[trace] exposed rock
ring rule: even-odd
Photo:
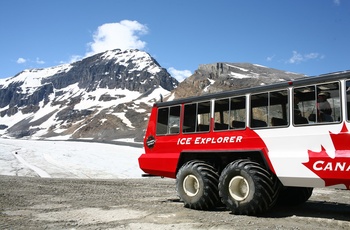
[[[285,72],[280,70],[273,69],[257,65],[246,63],[214,63],[210,64],[200,65],[193,75],[181,82],[178,87],[174,90],[176,98],[180,98],[211,93],[244,88],[248,88],[254,86],[269,84],[277,82],[286,81],[303,77],[306,75]]]

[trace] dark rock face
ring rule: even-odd
[[[175,88],[178,84],[176,79],[170,77],[169,73],[165,69],[161,68],[157,62],[152,57],[148,56],[139,57],[141,51],[135,50],[131,50],[123,51],[114,49],[113,54],[115,58],[107,58],[108,53],[98,54],[87,58],[72,64],[72,68],[67,72],[59,73],[43,80],[42,84],[49,83],[53,85],[55,89],[61,89],[73,84],[78,83],[78,87],[84,89],[88,92],[94,91],[98,88],[119,89],[125,89],[142,93],[155,86],[160,86],[169,91]],[[157,68],[160,70],[156,73],[148,71],[153,68]],[[123,59],[118,61],[118,56],[125,58],[130,58],[127,60]],[[138,68],[143,64],[145,68]]]

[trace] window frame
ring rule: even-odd
[[[200,101],[185,103],[183,105],[183,115],[181,125],[181,133],[186,134],[202,133],[206,133],[211,131],[211,127],[212,109],[212,100],[202,100],[204,101]],[[192,116],[194,121],[194,129],[192,132],[191,129],[187,132],[185,128],[187,124],[184,123],[188,121],[185,119],[188,114],[186,114],[186,106],[193,105],[195,104],[196,106],[194,116]],[[199,130],[202,124],[199,123],[198,115],[202,115],[200,114],[208,114],[208,123],[207,125],[205,124],[204,126],[209,126],[205,129],[207,130]],[[198,113],[199,108],[199,104],[200,104],[209,103],[209,113]]]
[[[308,123],[302,124],[296,124],[294,120],[295,120],[294,114],[294,110],[293,108],[292,114],[293,120],[292,124],[296,127],[305,126],[324,125],[331,124],[338,124],[342,122],[344,120],[343,115],[342,90],[342,82],[338,80],[339,81],[327,81],[311,84],[296,86],[292,86],[292,91],[293,95],[296,95],[296,89],[300,89],[304,88],[305,89],[310,88],[310,90],[312,86],[313,90],[312,92],[314,95],[313,100],[302,100],[300,101],[305,102],[314,101],[312,113],[311,113],[306,117],[308,121]],[[334,109],[337,108],[338,110],[339,119],[335,119],[337,115],[332,115],[332,117],[333,121],[318,121],[317,109],[317,105],[318,101],[317,97],[320,92],[322,92],[322,86],[330,85],[333,84],[337,84],[338,88],[337,91],[338,93],[336,98],[337,98],[339,100],[338,107],[331,107],[333,113]],[[310,116],[312,115],[314,110],[316,110],[315,115],[315,121],[310,120]],[[343,82],[350,81],[350,78],[349,80],[346,80]],[[334,101],[335,98],[331,97]],[[328,103],[329,103],[328,99],[330,98],[327,98]],[[294,106],[294,102],[293,100],[293,104]]]
[[[290,101],[291,103],[290,97],[290,93],[289,86],[285,88],[265,91],[257,93],[251,93],[249,99],[249,127],[253,129],[260,129],[281,128],[285,128],[290,126]],[[287,100],[283,107],[283,103],[272,103],[272,93],[278,93],[282,92],[286,93],[281,96],[285,96]],[[267,94],[266,99],[262,97],[263,104],[265,100],[266,105],[258,106],[253,106],[253,97],[255,96],[264,95]],[[253,116],[253,108],[262,108],[268,111],[265,111],[266,119],[260,119],[260,117]],[[282,118],[277,117],[272,115],[271,111],[272,106],[281,105]],[[272,118],[278,119],[278,125],[273,125]],[[252,125],[254,121],[257,125]],[[285,118],[282,116],[286,116]]]

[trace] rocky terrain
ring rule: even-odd
[[[152,178],[107,180],[75,179],[52,179],[0,176],[0,229],[59,229],[163,229],[167,230],[188,229],[278,229],[283,230],[288,229],[295,230],[322,229],[326,230],[333,229],[350,229],[350,193],[345,190],[323,189],[316,189],[308,202],[299,206],[278,206],[262,216],[240,216],[232,214],[223,207],[213,211],[201,211],[184,208],[183,203],[179,201],[175,191],[175,182],[171,179]]]

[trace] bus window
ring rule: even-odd
[[[245,128],[246,114],[246,109],[245,96],[240,96],[242,97],[235,97],[223,99],[215,100],[215,104],[214,125],[215,125],[214,130],[221,130],[236,129],[240,129]]]
[[[257,94],[251,95],[251,118],[250,127],[254,128],[261,127],[267,127],[268,113],[268,93],[260,93],[262,94]]]
[[[269,95],[269,114],[268,112],[270,124],[272,126],[287,126],[289,123],[289,108],[288,91],[286,90],[281,91],[270,92]]]
[[[339,82],[321,84],[295,88],[294,91],[294,109],[293,114],[294,120],[294,124],[297,125],[308,123],[300,121],[300,117],[307,118],[309,123],[339,122],[341,119],[340,92]]]
[[[346,99],[347,97],[346,106],[347,116],[347,120],[350,121],[350,80],[348,81],[346,81]]]
[[[234,129],[241,129],[246,127],[246,97],[244,96],[240,97],[237,97],[231,98],[230,109],[230,114],[231,128]]]
[[[165,108],[160,108],[158,109],[156,133],[158,135],[163,135],[167,134],[167,130],[168,118],[169,108],[167,107]]]
[[[184,133],[195,132],[196,128],[197,120],[196,116],[197,110],[197,104],[195,103],[191,104],[186,104],[184,107],[184,112],[183,127],[183,131]]]
[[[158,109],[156,133],[158,135],[174,134],[178,134],[179,133],[180,115],[180,106],[173,106],[171,107],[160,108]]]
[[[174,107],[170,107],[169,121],[168,123],[169,133],[172,134],[177,134],[179,133],[180,123],[180,115],[181,107],[179,106],[172,106]]]
[[[206,101],[208,102],[204,102],[198,103],[198,107],[197,112],[198,121],[197,132],[206,132],[210,130],[210,101]]]
[[[186,104],[184,107],[183,133],[200,132],[205,132],[210,130],[210,101],[205,102],[195,103],[190,104]]]
[[[316,107],[316,89],[314,85],[310,86],[294,88],[294,99],[293,122],[295,125],[308,124],[310,120],[311,123],[315,121],[316,121],[315,109]]]
[[[288,109],[289,105],[288,101],[288,90],[283,90],[277,91],[258,94],[251,94],[251,128],[266,127],[287,126],[289,122],[288,113]]]
[[[225,99],[215,100],[214,108],[215,113],[214,114],[214,130],[228,130],[229,126],[230,110],[230,99],[229,98]]]

